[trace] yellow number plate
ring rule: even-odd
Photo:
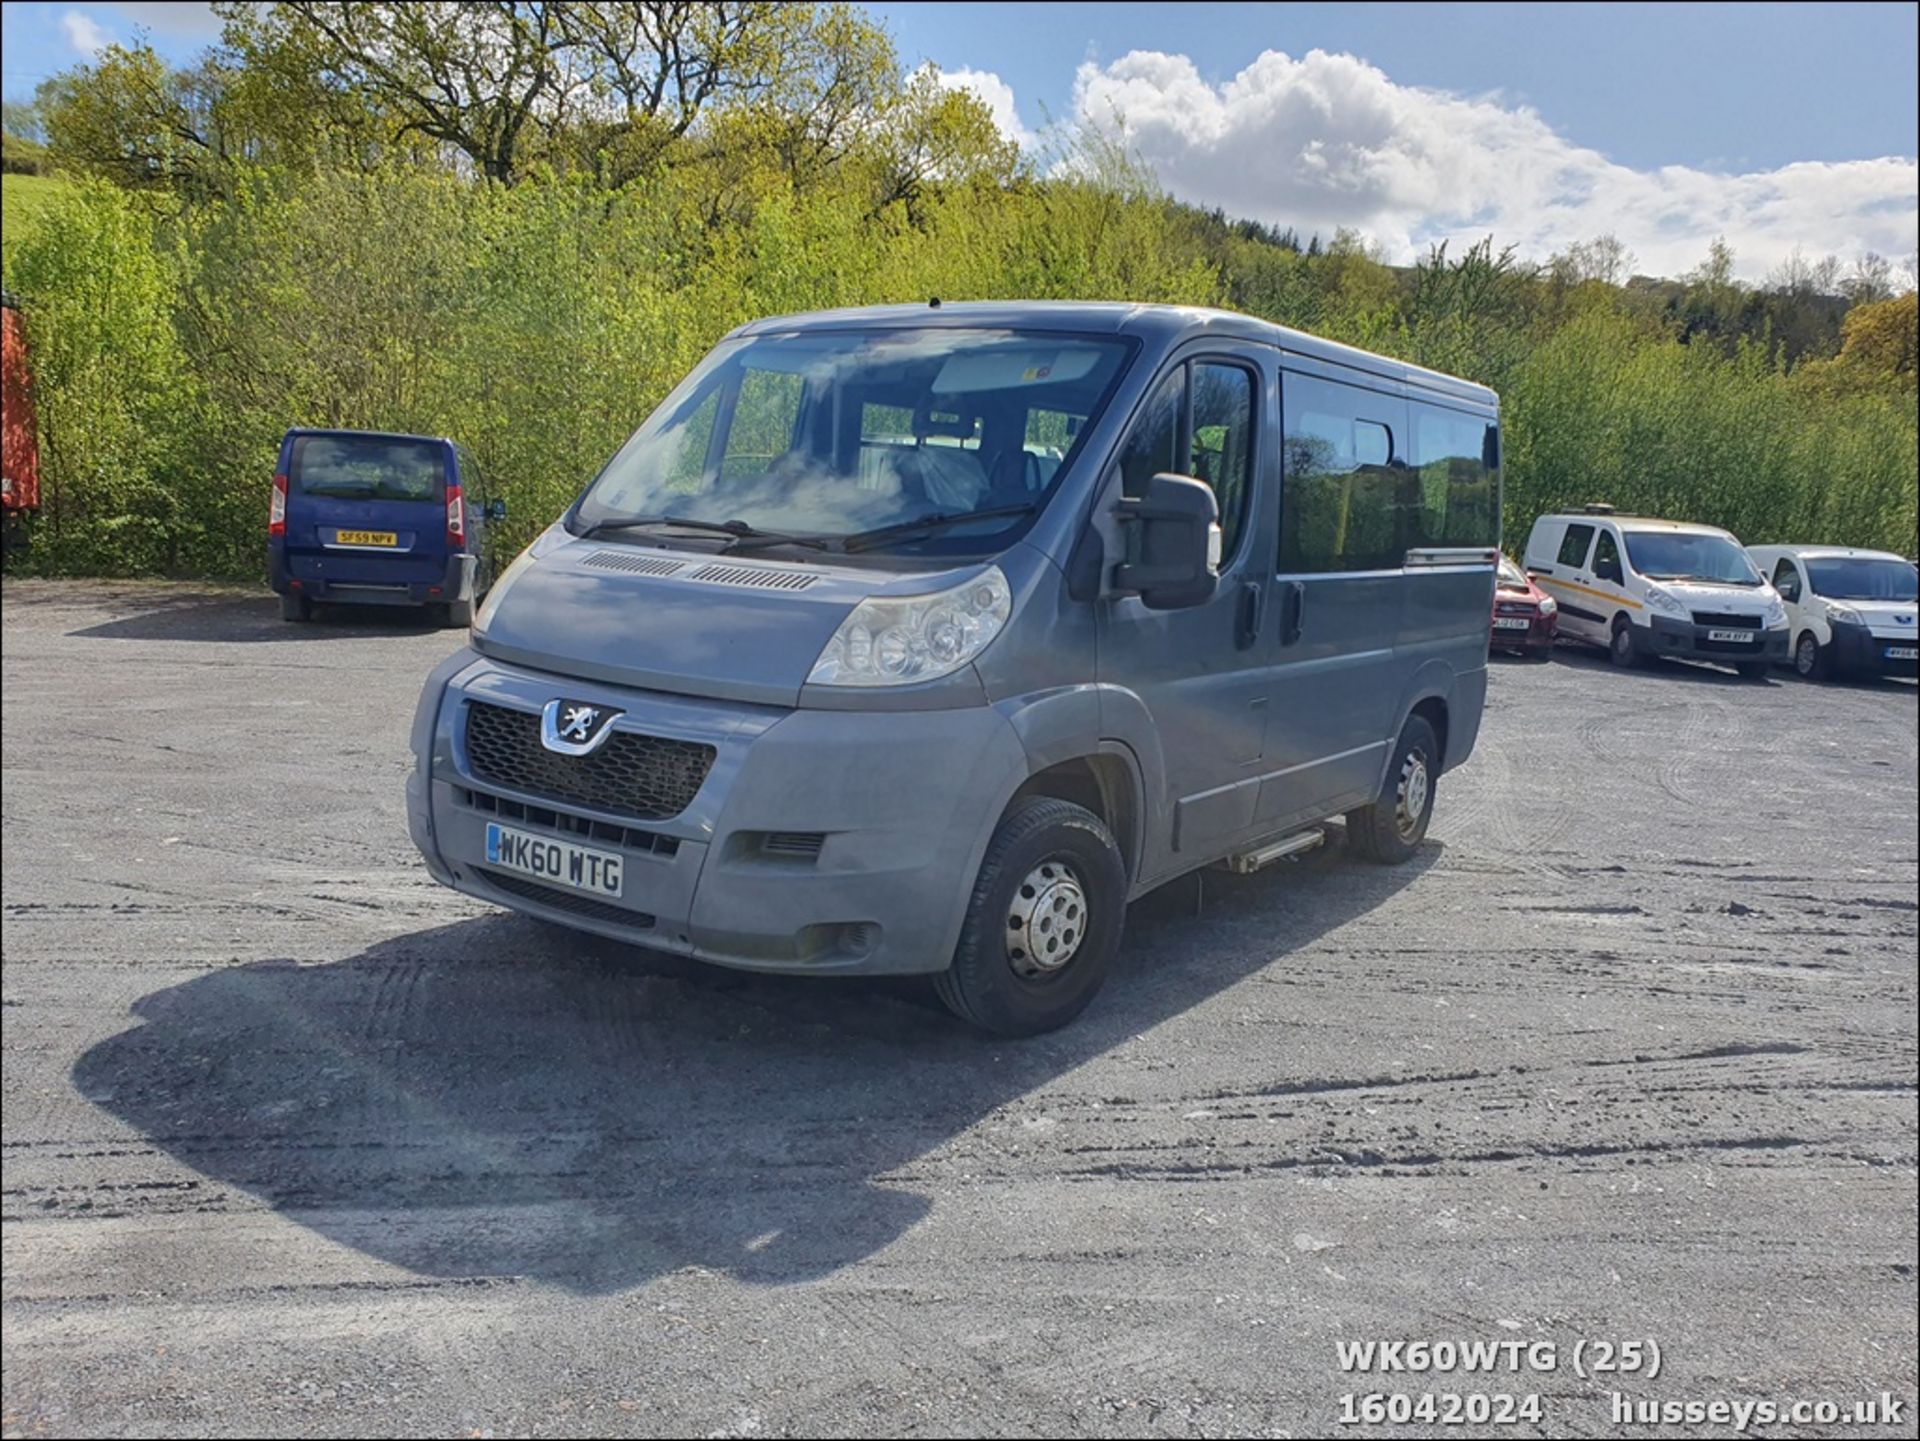
[[[336,543],[342,545],[352,545],[390,547],[397,546],[397,534],[393,532],[356,530],[343,530],[336,532]]]

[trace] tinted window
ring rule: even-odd
[[[1284,422],[1282,515],[1279,565],[1283,572],[1320,572],[1400,568],[1404,562],[1402,509],[1417,504],[1418,476],[1400,462],[1391,418],[1404,413],[1403,402],[1350,386],[1289,373],[1283,379]]]
[[[1252,489],[1254,374],[1238,365],[1196,361],[1191,372],[1192,395],[1191,462],[1184,472],[1207,483],[1215,493],[1222,530],[1222,556],[1231,558],[1243,527]]]
[[[1811,586],[1817,594],[1839,600],[1875,600],[1910,602],[1916,601],[1916,568],[1912,564],[1894,559],[1872,558],[1823,558],[1806,562]]]
[[[1593,569],[1596,576],[1618,582],[1625,580],[1617,544],[1611,531],[1601,530],[1595,547],[1593,561]]]
[[[1179,431],[1185,383],[1184,367],[1171,372],[1160,381],[1136,422],[1121,454],[1122,486],[1124,495],[1136,497],[1145,493],[1147,482],[1157,473],[1185,474],[1187,469],[1179,460]]]
[[[1418,471],[1420,483],[1419,506],[1402,517],[1408,524],[1406,549],[1421,547],[1476,547],[1496,545],[1499,537],[1497,473],[1486,463],[1495,450],[1492,427],[1482,418],[1415,401],[1409,407],[1413,440],[1412,464]]]
[[[289,484],[298,494],[435,502],[442,499],[445,479],[445,450],[438,441],[347,435],[309,435],[295,438],[290,459]]]
[[[1573,524],[1568,527],[1557,556],[1557,564],[1579,568],[1584,565],[1595,527],[1585,524]]]
[[[1097,419],[1133,348],[1124,339],[984,329],[800,331],[722,342],[615,455],[569,519],[574,529],[663,515],[748,525],[828,540],[927,518],[1040,501],[1074,460],[1087,429],[1066,419]],[[887,539],[866,553],[975,554],[1000,548],[1032,517],[999,515]],[[1026,440],[1036,425],[1055,454],[1035,457]]]

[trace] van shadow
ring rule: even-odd
[[[1248,878],[1209,872],[1205,915],[1193,919],[1193,881],[1179,882],[1133,906],[1118,972],[1090,1011],[1067,1030],[1025,1042],[1003,1042],[969,1031],[941,1011],[925,983],[762,977],[703,966],[498,914],[397,937],[335,964],[268,959],[213,972],[137,1001],[140,1024],[89,1049],[72,1070],[78,1091],[199,1174],[248,1193],[323,1237],[426,1278],[525,1276],[582,1293],[616,1293],[678,1267],[703,1266],[761,1285],[818,1278],[881,1251],[932,1210],[912,1166],[1000,1107],[1226,988],[1384,902],[1439,859],[1432,841],[1412,864],[1389,870],[1342,859],[1339,846]]]
[[[1615,666],[1606,650],[1574,642],[1562,642],[1556,645],[1552,653],[1554,661],[1578,669],[1610,672],[1616,675],[1639,675],[1677,679],[1705,685],[1722,685],[1751,691],[1779,683],[1787,672],[1771,671],[1766,680],[1750,680],[1741,676],[1729,666],[1723,667],[1711,662],[1672,659],[1661,656],[1649,657],[1642,666],[1626,672]]]
[[[281,619],[278,597],[270,592],[254,595],[217,592],[176,592],[140,598],[141,612],[71,631],[74,638],[206,642],[263,642],[318,641],[385,635],[429,634],[441,628],[424,607],[329,605],[316,606],[311,621],[292,624]]]

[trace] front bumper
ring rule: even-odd
[[[1875,634],[1867,625],[1833,623],[1832,628],[1832,654],[1836,669],[1843,673],[1853,675],[1914,677],[1920,674],[1920,662],[1911,656],[1897,657],[1889,653],[1900,650],[1913,651],[1916,647],[1916,634],[1911,630]]]
[[[465,893],[555,922],[713,962],[755,970],[892,974],[942,971],[951,958],[982,853],[1005,800],[1026,774],[1025,753],[1010,726],[990,707],[932,711],[812,711],[697,699],[545,675],[465,653],[432,677],[415,728],[416,765],[408,781],[409,827],[435,878]],[[556,696],[617,707],[616,728],[714,746],[715,760],[689,805],[670,820],[645,821],[502,786],[475,774],[464,745],[466,705],[473,700],[535,713]],[[489,822],[623,854],[625,879],[619,899],[589,896],[488,867],[486,845]],[[792,845],[793,836],[817,838],[817,845]]]
[[[1646,654],[1732,665],[1762,662],[1784,665],[1790,655],[1790,630],[1784,626],[1754,631],[1751,641],[1725,641],[1709,639],[1709,631],[1718,628],[1699,625],[1693,622],[1654,615],[1643,636]]]

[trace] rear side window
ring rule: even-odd
[[[1490,461],[1498,454],[1494,427],[1480,417],[1417,401],[1409,405],[1413,442],[1411,462],[1420,476],[1419,506],[1405,513],[1407,548],[1493,547],[1499,539],[1499,499],[1497,473]]]
[[[289,487],[298,494],[347,498],[422,501],[442,501],[446,477],[445,448],[438,441],[354,435],[309,435],[294,438],[288,473]]]
[[[1595,529],[1591,524],[1573,524],[1568,526],[1557,556],[1557,564],[1578,568],[1584,565]]]

